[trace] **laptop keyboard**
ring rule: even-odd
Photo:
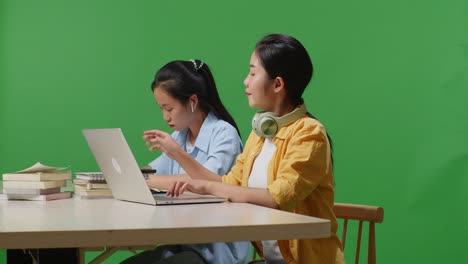
[[[199,199],[206,198],[201,196],[195,195],[184,194],[178,197],[171,197],[167,196],[164,194],[154,194],[153,196],[156,200],[161,201],[181,200],[186,200]]]
[[[156,199],[154,200],[163,201],[168,201],[176,199],[174,197],[170,197],[162,195],[154,195],[152,196]]]

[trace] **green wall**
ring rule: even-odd
[[[386,214],[384,223],[377,226],[377,251],[379,263],[466,263],[464,237],[468,234],[466,204],[468,200],[468,110],[468,5],[466,0],[324,1],[163,1],[72,1],[50,0],[36,1],[0,0],[0,173],[15,171],[31,165],[36,161],[55,166],[71,165],[74,171],[98,170],[81,132],[83,128],[122,127],[138,161],[142,166],[158,154],[148,152],[141,138],[143,130],[153,128],[169,131],[151,94],[149,85],[156,70],[170,60],[199,58],[208,63],[213,70],[222,98],[238,123],[245,141],[250,130],[250,119],[255,111],[248,108],[242,81],[248,71],[248,63],[254,44],[267,33],[278,32],[291,34],[301,40],[311,54],[317,72],[305,96],[308,107],[325,124],[335,143],[336,177],[336,201],[384,206]],[[0,264],[5,259],[3,250],[0,254]],[[124,255],[117,255],[110,263]]]

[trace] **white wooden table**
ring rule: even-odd
[[[0,201],[0,248],[5,249],[36,248],[76,248],[134,246],[166,244],[202,243],[217,242],[290,239],[309,239],[330,237],[330,221],[323,219],[294,214],[250,204],[238,203],[203,204],[158,206],[154,206],[108,199],[92,200],[80,200],[72,198],[63,200],[49,201]]]

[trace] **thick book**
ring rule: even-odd
[[[76,177],[77,179],[90,180],[96,180],[105,181],[105,179],[102,173],[100,172],[78,172],[76,173]]]
[[[41,162],[37,162],[30,167],[19,171],[8,173],[3,174],[3,181],[39,181],[62,180],[66,180],[71,179],[71,175],[72,175],[70,170],[65,171],[68,167],[57,167],[49,166],[39,163]]]
[[[66,180],[60,180],[58,181],[38,181],[40,182],[34,181],[3,181],[3,188],[10,189],[8,188],[15,189],[45,189],[57,187],[64,187],[68,184]]]
[[[82,196],[113,196],[111,190],[109,189],[95,189],[89,190],[75,189],[75,194]]]
[[[6,181],[41,181],[62,180],[66,180],[71,179],[71,171],[68,171],[64,172],[43,172],[21,173],[9,173],[3,174],[3,180]]]
[[[6,194],[28,194],[37,195],[46,194],[57,193],[61,191],[61,188],[59,187],[52,187],[54,188],[40,189],[28,189],[8,188],[3,188],[3,193]]]
[[[73,179],[73,184],[78,185],[85,185],[89,183],[108,183],[104,180],[94,180],[78,179]]]
[[[107,183],[96,183],[78,184],[74,183],[75,190],[86,190],[103,189],[109,189],[109,187]]]
[[[57,192],[59,193],[43,194],[38,195],[34,194],[0,194],[0,200],[26,200],[43,201],[47,201],[54,200],[71,198],[71,192]]]
[[[112,195],[104,196],[88,196],[80,195],[75,193],[74,195],[73,193],[73,197],[76,199],[82,199],[86,200],[93,199],[113,199],[113,196]]]

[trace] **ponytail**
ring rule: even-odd
[[[237,131],[240,137],[240,132],[236,123],[221,101],[213,76],[207,64],[202,63],[204,62],[199,61],[199,66],[197,70],[202,76],[206,83],[206,87],[207,103],[209,110],[213,112],[215,116],[227,122],[233,126]]]

